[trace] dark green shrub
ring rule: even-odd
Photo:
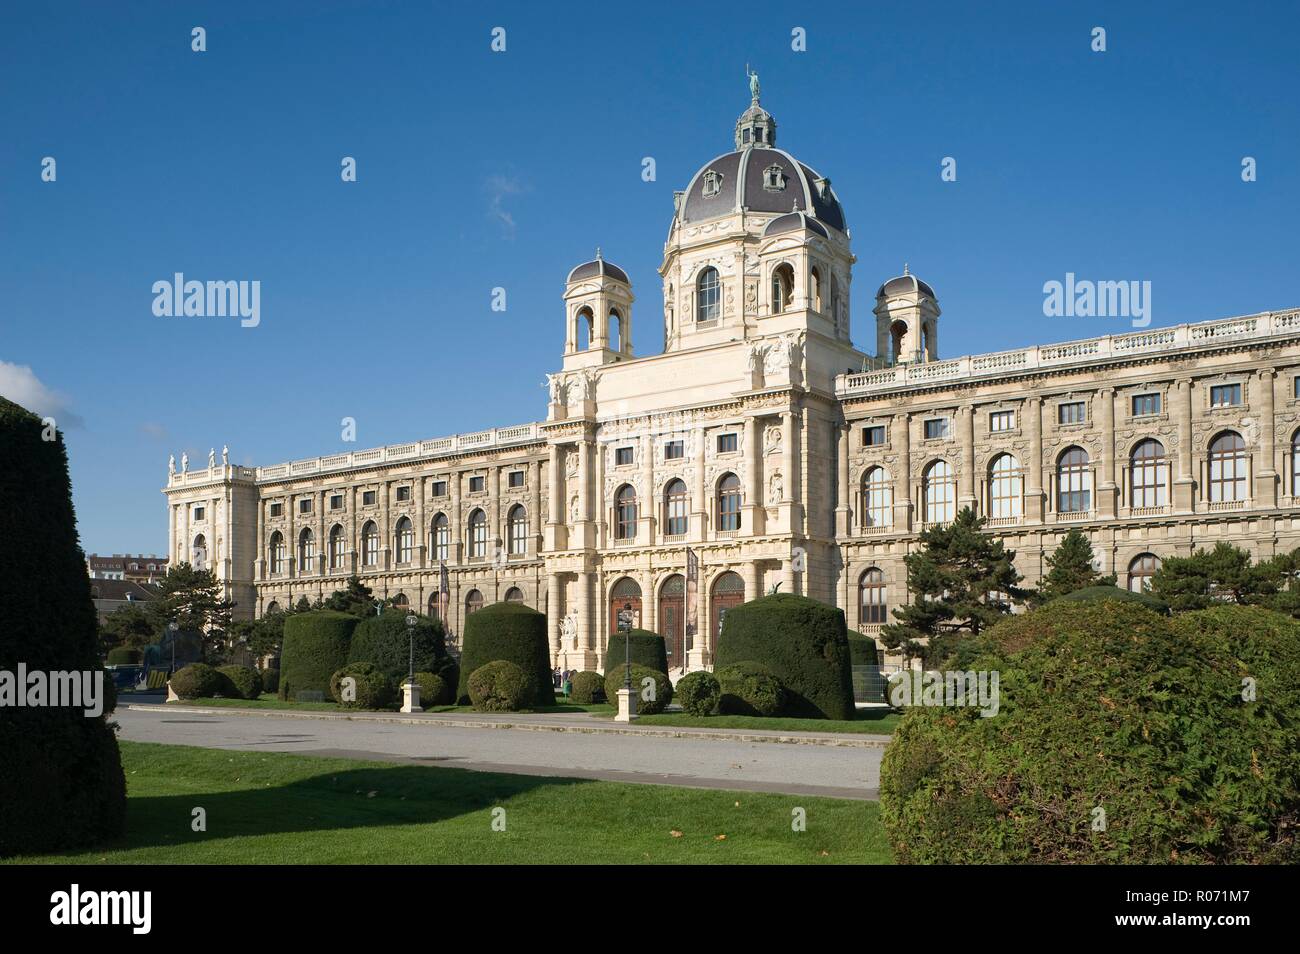
[[[480,667],[470,674],[468,681],[470,697],[474,708],[479,711],[494,712],[517,711],[527,705],[536,695],[535,686],[521,667],[507,660],[496,660]]]
[[[570,697],[571,701],[581,704],[590,704],[605,701],[604,688],[604,679],[599,672],[592,671],[582,671],[573,676]]]
[[[119,665],[139,665],[143,656],[139,649],[123,647],[116,647],[109,651],[106,658],[106,664],[114,666]]]
[[[672,702],[674,691],[670,679],[665,673],[634,664],[631,668],[632,678],[632,688],[636,696],[636,713],[648,715],[660,713]],[[618,699],[617,692],[625,686],[625,665],[620,665],[606,673],[604,687],[607,700],[616,706]],[[645,682],[652,679],[652,684]]]
[[[413,634],[414,644],[414,671],[441,673],[440,661],[449,658],[445,646],[445,631],[440,621],[417,615],[417,624],[410,633],[406,624],[407,613],[391,610],[380,616],[371,616],[361,620],[353,631],[348,656],[348,663],[370,662],[396,682],[404,680],[410,672],[410,644]]]
[[[986,651],[971,667],[1000,673],[997,716],[982,719],[977,708],[908,707],[884,756],[881,777],[881,815],[898,861],[921,863],[1297,863],[1300,796],[1300,622],[1256,607],[1223,606],[1170,618],[1128,601],[1081,602],[1058,599],[1031,613],[1010,618],[989,631]],[[1093,824],[1104,810],[1105,827]]]
[[[352,633],[360,621],[355,615],[331,610],[317,610],[288,616],[285,620],[278,695],[281,700],[294,699],[299,692],[329,693],[331,676],[348,662],[348,654]]]
[[[422,708],[451,704],[454,689],[454,685],[449,683],[440,676],[431,672],[417,672],[414,677],[420,688],[420,704]]]
[[[203,663],[192,663],[173,674],[170,680],[170,687],[180,699],[212,698],[227,692],[233,695],[234,691],[225,676],[215,668]]]
[[[668,672],[669,668],[665,642],[661,635],[642,629],[633,629],[626,633],[615,632],[610,635],[605,658],[605,670],[626,663],[625,657],[629,652],[632,665],[639,665],[660,672]]]
[[[785,710],[791,716],[848,720],[855,716],[849,644],[843,611],[808,598],[789,594],[774,594],[736,606],[727,612],[716,655],[716,666],[720,668],[739,662],[754,661],[778,679],[785,690]]]
[[[382,709],[392,705],[396,697],[396,687],[392,679],[371,663],[352,663],[343,667],[332,675],[330,682],[330,693],[333,699],[345,708],[360,709]],[[343,680],[349,676],[355,681],[355,699],[345,700]]]
[[[770,717],[781,715],[786,709],[788,695],[781,681],[763,666],[750,660],[733,664],[716,670],[720,691],[717,707],[720,714]]]
[[[1062,600],[1076,602],[1094,602],[1110,600],[1137,603],[1163,615],[1169,613],[1169,605],[1163,600],[1148,593],[1137,593],[1111,585],[1098,585],[1074,591],[1058,598]]]
[[[674,688],[674,696],[686,713],[699,716],[713,715],[718,706],[721,695],[721,687],[718,679],[711,673],[702,670],[689,673],[680,679]]]
[[[226,690],[229,690],[229,697],[248,699],[256,699],[260,697],[262,690],[262,678],[258,671],[252,667],[234,666],[222,666],[217,671],[226,678],[227,682]],[[222,695],[228,695],[227,691],[223,690]]]
[[[269,668],[261,671],[262,687],[262,692],[275,695],[278,691],[280,670],[277,668]]]
[[[856,632],[849,632],[847,635],[849,643],[851,666],[874,666],[879,664],[879,654],[875,639]]]
[[[468,675],[487,663],[499,660],[510,661],[518,665],[528,679],[534,693],[530,705],[551,706],[555,704],[546,616],[522,604],[510,603],[495,603],[470,615],[465,622],[457,699],[464,704],[470,701]]]

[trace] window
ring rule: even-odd
[[[487,540],[487,524],[485,511],[476,508],[469,517],[469,554],[471,558],[481,558],[486,556]]]
[[[376,566],[378,561],[379,541],[379,534],[377,526],[373,521],[367,521],[362,530],[362,566],[372,567]]]
[[[685,535],[688,531],[689,522],[686,484],[680,479],[671,480],[665,490],[665,531],[668,536],[678,536]]]
[[[719,454],[734,453],[738,451],[738,436],[736,433],[718,434],[717,441],[717,451]]]
[[[377,491],[364,491],[362,495],[362,500],[363,506],[374,506],[377,501]]]
[[[1091,510],[1091,500],[1090,496],[1091,482],[1090,459],[1086,451],[1078,447],[1072,447],[1062,454],[1058,461],[1058,513],[1082,513]]]
[[[1242,384],[1212,385],[1210,395],[1211,406],[1216,408],[1236,406],[1242,404]]]
[[[924,420],[924,438],[928,440],[944,438],[948,436],[948,428],[949,424],[948,419],[944,418]]]
[[[714,320],[720,316],[720,302],[721,296],[718,272],[713,267],[707,267],[700,275],[697,281],[696,296],[696,322],[704,322]]]
[[[781,313],[792,305],[793,297],[794,275],[792,266],[784,262],[772,271],[771,292],[771,306],[773,314]]]
[[[1133,559],[1129,565],[1128,590],[1137,593],[1150,591],[1152,586],[1152,578],[1161,565],[1160,559],[1153,554],[1145,553]]]
[[[1291,445],[1292,455],[1292,494],[1295,496],[1300,496],[1300,466],[1300,430],[1293,437]]]
[[[299,514],[310,514],[312,511],[312,504],[313,502],[311,498],[303,498],[298,501]]]
[[[271,574],[278,574],[284,572],[285,567],[286,549],[283,534],[279,531],[275,531],[270,538],[269,549],[269,570]]]
[[[948,462],[940,460],[932,463],[925,470],[922,480],[923,515],[925,523],[948,523],[953,519],[955,506],[955,480],[951,466]]]
[[[479,590],[473,589],[466,595],[466,614],[470,615],[482,609],[483,605],[483,596]]]
[[[892,522],[891,516],[892,493],[886,472],[883,467],[873,467],[864,476],[862,487],[863,498],[862,511],[865,527],[883,527],[890,526]]]
[[[1213,502],[1226,502],[1246,499],[1246,478],[1247,466],[1244,440],[1237,433],[1229,431],[1221,434],[1211,442],[1209,457],[1209,499]]]
[[[995,433],[1014,430],[1015,426],[1015,412],[1009,411],[998,411],[990,413],[990,431]]]
[[[504,601],[508,603],[524,603],[524,596],[522,590],[517,587],[510,587],[505,594]]]
[[[632,447],[621,447],[615,449],[615,466],[627,466],[632,464],[634,459],[634,452]]]
[[[1018,518],[1022,516],[1022,479],[1019,460],[1012,454],[1002,454],[995,458],[990,467],[990,517],[995,518]]]
[[[684,441],[680,440],[668,441],[664,446],[664,460],[676,460],[684,458]]]
[[[405,502],[410,500],[411,496],[411,488],[408,486],[401,486],[396,489],[396,500],[399,502]]]
[[[777,192],[783,191],[785,187],[786,181],[783,171],[783,167],[777,164],[773,164],[764,170],[764,188],[766,191]]]
[[[205,517],[205,507],[201,506],[194,506],[193,519],[196,521],[202,521]],[[131,569],[135,569],[134,565]]]
[[[344,498],[342,494],[332,494],[329,501],[330,510],[335,511],[343,509],[344,503]]]
[[[411,520],[404,516],[397,523],[395,531],[396,555],[397,562],[401,564],[411,562],[414,557],[415,533]]]
[[[435,560],[446,561],[449,557],[449,546],[450,536],[448,519],[445,514],[440,513],[433,519],[432,530],[433,556]]]
[[[283,504],[280,502],[272,502],[269,506],[269,515],[274,518],[282,516],[283,508]]]
[[[480,493],[484,491],[485,487],[485,477],[481,475],[477,476],[471,476],[469,479],[469,493]]]
[[[723,175],[711,169],[703,175],[702,192],[702,196],[707,197],[717,195],[721,190]]]
[[[1156,415],[1161,413],[1161,394],[1157,393],[1135,395],[1132,399],[1132,416],[1141,416]]]
[[[432,497],[443,497],[447,496],[447,482],[444,480],[439,480],[432,483]]]
[[[810,272],[810,297],[813,310],[819,313],[822,313],[822,302],[821,279],[820,273],[818,269],[814,267]]]
[[[1131,455],[1130,467],[1132,498],[1132,506],[1137,508],[1162,507],[1167,504],[1167,464],[1163,445],[1159,440],[1147,439],[1137,445]]]
[[[298,549],[298,572],[303,573],[313,572],[316,554],[314,536],[310,528],[306,528],[299,534]]]
[[[637,512],[637,504],[635,490],[629,485],[624,485],[615,493],[615,539],[626,540],[634,539],[636,534]]]
[[[886,434],[884,425],[870,426],[862,428],[862,447],[879,446],[883,446],[886,441]]]
[[[513,489],[523,488],[525,484],[525,475],[523,471],[510,471],[507,477],[507,484],[508,488]]]
[[[873,567],[868,569],[861,575],[859,587],[860,595],[860,624],[864,625],[883,624],[887,622],[886,587],[881,569]]]
[[[741,530],[741,482],[737,476],[729,473],[722,478],[718,486],[718,529],[725,532]]]
[[[345,554],[345,541],[344,530],[341,525],[335,525],[330,531],[328,544],[330,569],[339,569],[344,566]]]
[[[1058,407],[1058,423],[1063,425],[1084,423],[1086,419],[1086,401],[1062,403]]]
[[[1300,398],[1300,376],[1298,376],[1293,379],[1293,396],[1296,398]]]
[[[507,541],[508,553],[519,555],[525,554],[527,549],[527,518],[525,508],[521,505],[516,505],[510,509],[507,519]]]

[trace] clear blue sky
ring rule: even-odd
[[[1043,283],[1071,271],[1082,277],[1152,281],[1154,326],[1298,305],[1300,147],[1295,3],[938,3],[597,5],[395,2],[5,2],[0,21],[0,382],[64,424],[83,546],[97,552],[165,550],[163,483],[168,452],[198,460],[228,442],[233,462],[258,464],[533,420],[544,415],[543,373],[556,368],[564,336],[560,296],[566,271],[601,246],[634,280],[634,348],[652,354],[662,346],[659,265],[675,190],[712,156],[730,149],[733,120],[748,103],[744,64],[756,67],[783,146],[832,180],[846,208],[858,262],[852,296],[856,344],[873,352],[872,294],[906,262],[935,287],[943,310],[939,343],[945,356],[1128,330],[1121,319],[1043,318]],[[151,285],[179,271],[196,278],[261,281],[261,324],[154,317]],[[357,157],[359,182],[340,182],[341,157]],[[356,418],[358,443],[341,443],[339,419]],[[192,26],[206,27],[208,52],[190,52]],[[1258,182],[1241,182],[1241,157],[1258,159]],[[958,159],[958,181],[940,182],[942,157]],[[40,182],[43,156],[57,158],[57,183]],[[507,29],[507,53],[490,52],[492,27]],[[1107,53],[1090,51],[1092,27],[1107,29]],[[658,181],[641,181],[641,157],[656,157]],[[508,311],[490,310],[492,287],[508,289]],[[807,29],[808,52],[791,52],[790,30]]]

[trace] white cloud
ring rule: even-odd
[[[64,395],[46,386],[28,366],[0,361],[0,395],[42,417],[52,417],[60,429],[80,426],[82,422],[80,417],[71,411],[69,399]]]
[[[501,223],[505,237],[513,239],[516,231],[516,224],[512,214],[504,208],[504,201],[509,197],[516,196],[528,191],[527,187],[518,177],[502,175],[492,175],[486,180],[485,187],[489,197],[488,212]]]
[[[165,427],[159,423],[151,421],[147,421],[140,425],[140,431],[147,436],[156,440],[163,440],[169,435]]]

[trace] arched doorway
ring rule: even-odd
[[[679,573],[668,578],[660,589],[658,620],[658,625],[665,642],[668,661],[670,668],[685,668],[685,626],[686,618],[685,607],[685,578]]]
[[[725,572],[716,579],[712,588],[712,645],[715,655],[727,610],[744,602],[744,584],[742,578],[734,572]]]
[[[623,630],[641,628],[642,610],[641,588],[635,580],[629,577],[623,577],[615,583],[610,592],[610,610],[609,633],[613,634]]]

